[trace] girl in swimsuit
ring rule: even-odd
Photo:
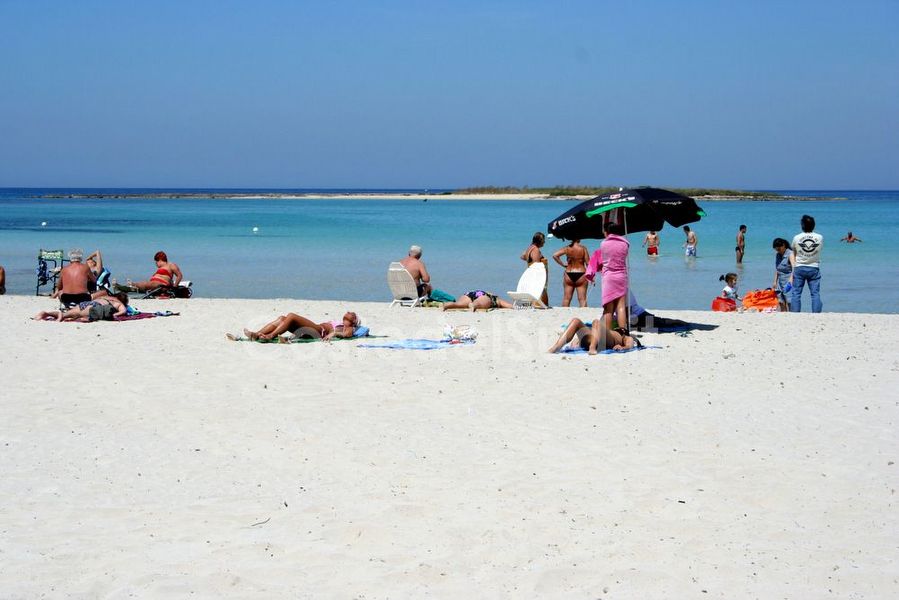
[[[587,349],[590,355],[598,354],[597,348],[601,343],[604,349],[616,350],[627,350],[635,347],[642,347],[641,343],[622,328],[617,328],[612,330],[606,329],[602,319],[594,319],[590,327],[576,317],[570,321],[569,325],[556,342],[547,352],[552,353],[558,352],[566,344],[571,342],[571,347]]]
[[[454,302],[443,304],[443,310],[459,308],[467,308],[473,312],[477,309],[506,308],[513,308],[512,304],[500,298],[494,294],[481,290],[472,290],[461,296]]]
[[[150,291],[161,287],[176,288],[183,278],[181,271],[177,264],[168,261],[166,253],[161,250],[154,255],[154,260],[158,270],[146,281],[133,282],[128,286],[117,286],[117,289],[122,289],[126,291]]]
[[[563,279],[563,307],[569,307],[575,290],[577,290],[578,300],[581,307],[587,307],[587,288],[588,280],[584,277],[589,259],[589,252],[578,240],[574,240],[568,245],[553,253],[553,259],[566,270]],[[560,260],[564,254],[567,258],[567,264]]]
[[[542,262],[545,266],[549,263],[543,255],[541,249],[545,243],[545,235],[538,231],[533,235],[531,244],[522,254],[520,258],[525,261],[529,266],[536,262]],[[549,307],[548,294],[548,267],[547,270],[547,281],[541,296],[541,300],[545,306]]]
[[[352,338],[356,328],[361,326],[361,321],[355,312],[346,312],[340,320],[334,320],[317,323],[307,318],[294,313],[290,313],[280,316],[257,331],[243,330],[246,337],[253,341],[260,340],[272,340],[289,331],[298,337],[311,338],[319,338],[327,341],[335,337],[342,338]],[[232,334],[225,334],[228,339],[234,340],[238,338]]]

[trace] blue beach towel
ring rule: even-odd
[[[431,350],[457,346],[475,344],[474,340],[457,341],[445,340],[411,339],[397,340],[399,341],[373,344],[360,344],[356,347],[363,348],[381,348],[392,349],[415,350]]]
[[[632,348],[624,350],[616,350],[608,349],[597,352],[599,354],[622,354],[641,350],[656,349],[663,349],[659,346],[642,346],[638,347],[636,346]],[[562,354],[588,354],[588,350],[579,347],[577,348],[571,348],[567,345],[558,352]]]

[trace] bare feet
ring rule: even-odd
[[[245,336],[250,340],[252,341],[256,341],[259,337],[259,335],[255,332],[253,332],[247,329],[243,330]]]

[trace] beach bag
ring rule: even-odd
[[[736,303],[733,299],[721,297],[719,296],[714,299],[711,306],[712,310],[718,312],[732,312],[736,311]]]
[[[764,290],[754,290],[747,293],[743,299],[743,306],[745,310],[764,311],[778,308],[778,301],[776,292],[772,289],[766,289]]]
[[[460,341],[474,341],[478,336],[478,331],[474,328],[468,325],[461,325],[455,326],[446,324],[443,333],[443,340]]]

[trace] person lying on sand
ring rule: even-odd
[[[361,321],[355,312],[346,312],[341,321],[335,320],[316,323],[308,318],[292,313],[280,316],[257,331],[244,329],[244,335],[252,341],[263,340],[271,340],[287,332],[293,333],[297,337],[322,339],[328,341],[334,337],[343,338],[352,338],[356,328],[361,326]],[[232,334],[226,334],[227,338],[233,340],[238,338]]]
[[[574,318],[556,342],[547,352],[556,353],[566,344],[571,342],[571,347],[587,349],[590,355],[596,355],[598,346],[602,343],[603,349],[624,350],[643,346],[640,342],[621,328],[610,330],[606,329],[601,319],[594,319],[590,328],[578,318]]]
[[[66,311],[42,311],[36,314],[33,320],[44,320],[51,319],[57,321],[70,321],[91,322],[101,320],[114,320],[115,317],[124,316],[127,312],[128,296],[124,293],[119,293],[112,296],[99,297],[93,300],[85,301]]]
[[[471,290],[458,298],[455,302],[445,303],[442,309],[444,310],[460,308],[467,308],[472,311],[479,309],[504,308],[513,308],[512,304],[500,298],[496,295],[482,290]]]

